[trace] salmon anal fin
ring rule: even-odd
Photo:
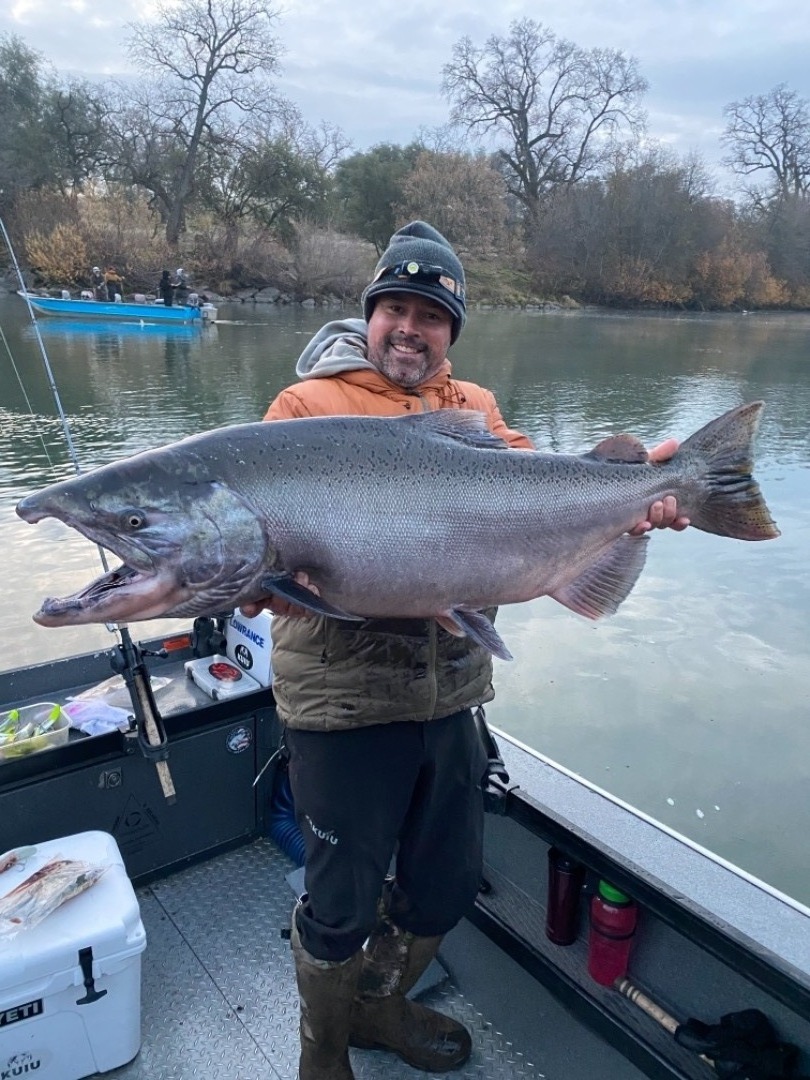
[[[460,638],[466,636],[466,632],[456,620],[454,615],[447,616],[439,615],[435,617],[437,623],[447,632],[453,636]]]
[[[445,630],[457,637],[467,636],[498,658],[509,661],[514,658],[487,616],[479,612],[456,609],[435,617],[437,621]]]
[[[318,614],[346,620],[363,621],[363,617],[350,614],[330,604],[304,586],[295,581],[290,574],[277,575],[269,575],[262,580],[261,587],[269,595],[275,595],[292,603]]]
[[[602,555],[575,580],[551,594],[553,598],[571,610],[591,619],[614,614],[633,588],[644,566],[648,537],[623,534]]]

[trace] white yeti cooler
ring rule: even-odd
[[[136,1055],[141,1045],[140,989],[141,985],[141,955],[147,943],[138,903],[113,836],[93,830],[40,844],[23,864],[0,873],[0,897],[8,893],[55,855],[109,867],[100,879],[87,890],[65,902],[37,925],[0,942],[0,1077],[30,1077],[39,1080],[75,1080],[124,1065]]]

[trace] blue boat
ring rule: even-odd
[[[216,334],[216,324],[198,318],[194,322],[162,321],[148,321],[144,318],[132,319],[107,319],[52,316],[40,323],[40,333],[50,338],[62,336],[68,338],[83,335],[90,335],[96,338],[111,336],[119,338],[136,339],[147,337],[154,338],[197,338],[207,330]],[[26,337],[34,336],[32,329],[28,328],[25,332]]]
[[[139,302],[107,302],[90,299],[68,299],[40,296],[28,293],[18,292],[37,313],[47,315],[126,321],[148,324],[178,324],[213,321],[216,317],[216,309],[211,305],[194,306],[180,305],[166,307],[161,303]]]

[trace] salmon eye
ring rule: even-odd
[[[125,528],[130,531],[136,531],[144,526],[146,522],[146,518],[144,514],[135,509],[131,509],[124,512],[121,516],[122,523]]]

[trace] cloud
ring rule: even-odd
[[[619,49],[636,58],[651,87],[646,98],[651,134],[681,154],[696,148],[712,165],[720,161],[724,104],[766,91],[783,80],[800,94],[810,96],[810,77],[806,57],[810,43],[810,20],[793,0],[680,0],[617,0],[610,6],[590,0],[571,0],[544,19],[528,0],[509,0],[496,6],[457,1],[414,0],[404,7],[399,0],[378,0],[373,6],[354,0],[287,0],[276,24],[284,50],[279,87],[300,106],[306,120],[314,126],[324,119],[340,126],[360,150],[381,141],[408,142],[419,130],[447,123],[450,107],[441,94],[442,67],[451,61],[453,46],[465,35],[482,46],[490,35],[506,35],[512,20],[529,17],[545,23],[553,32],[582,46]],[[127,25],[156,11],[135,0],[120,0],[110,9],[89,0],[13,0],[0,14],[0,33],[16,33],[61,72],[93,76],[131,72],[125,49]]]

